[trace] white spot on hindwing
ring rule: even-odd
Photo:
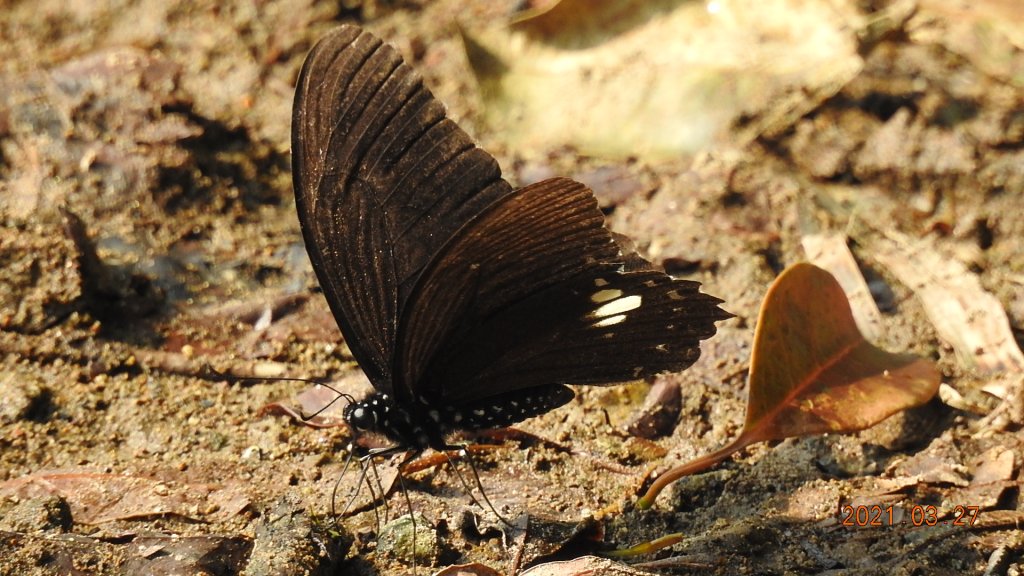
[[[606,302],[588,315],[592,318],[600,319],[591,326],[595,328],[602,328],[618,324],[626,320],[626,313],[639,308],[643,301],[641,295],[633,295],[622,297],[622,291],[609,289],[596,292],[590,299],[596,303]]]
[[[642,297],[639,295],[632,295],[613,300],[597,308],[590,316],[600,318],[618,315],[637,309],[642,305]]]
[[[626,319],[626,314],[620,314],[606,318],[605,318],[593,324],[594,327],[605,327],[614,325],[620,323]]]
[[[596,278],[594,281],[594,285],[597,287],[603,287],[608,285],[609,283],[606,279],[600,278]]]
[[[591,301],[598,304],[619,298],[623,295],[623,291],[616,289],[606,289],[604,290],[599,290],[590,296]]]

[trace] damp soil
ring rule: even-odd
[[[0,574],[397,574],[477,561],[503,573],[681,533],[674,547],[629,562],[663,560],[678,574],[1021,574],[1021,425],[1019,379],[1003,401],[977,391],[993,377],[968,370],[937,334],[915,294],[874,259],[873,241],[897,231],[961,262],[999,302],[1019,345],[1024,327],[1024,69],[1019,51],[1002,68],[985,68],[934,43],[929,46],[896,31],[865,45],[865,70],[840,91],[770,135],[668,163],[604,162],[562,149],[536,152],[526,163],[485,128],[458,32],[508,16],[514,2],[167,2],[151,0],[81,5],[42,0],[8,3],[0,17],[0,473]],[[524,184],[530,169],[590,178],[614,229],[632,237],[674,275],[698,280],[737,317],[722,323],[694,368],[656,380],[679,385],[678,413],[646,439],[628,430],[654,381],[579,390],[574,402],[498,436],[472,439],[471,464],[455,456],[461,478],[444,459],[395,482],[393,461],[368,471],[375,486],[388,488],[387,506],[370,506],[365,491],[336,526],[332,515],[359,481],[359,465],[345,471],[350,436],[345,428],[305,426],[279,408],[322,399],[307,382],[250,380],[254,376],[315,378],[356,396],[368,390],[318,289],[303,247],[290,185],[289,128],[293,86],[305,52],[329,28],[355,20],[395,44],[464,127],[495,155],[514,184]],[[883,311],[884,347],[932,358],[974,411],[935,401],[859,434],[822,436],[755,445],[714,470],[676,483],[646,512],[632,504],[652,473],[709,452],[733,438],[743,423],[746,372],[760,298],[782,267],[805,258],[799,241],[812,230],[844,231]],[[844,527],[839,506],[854,499],[919,506],[948,505],[959,496],[990,520],[975,526]],[[1009,470],[984,494],[961,491],[998,447],[1017,455]],[[416,555],[389,520],[411,507],[418,514]],[[514,527],[506,527],[468,495],[475,469],[491,503]]]

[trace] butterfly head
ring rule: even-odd
[[[356,430],[370,432],[380,432],[388,421],[392,405],[392,401],[387,394],[378,393],[370,396],[363,400],[349,403],[344,409],[343,418],[350,427]]]

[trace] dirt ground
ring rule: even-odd
[[[488,126],[459,34],[508,19],[516,3],[407,0],[319,3],[309,0],[70,3],[5,1],[0,13],[0,418],[0,574],[397,574],[414,569],[406,528],[386,520],[416,510],[418,573],[471,562],[465,574],[508,573],[682,533],[675,546],[619,563],[583,559],[595,573],[808,574],[1022,574],[1024,359],[1024,42],[982,19],[1021,12],[1013,0],[977,2],[975,12],[954,2],[919,2],[896,24],[858,30],[860,71],[827,95],[807,93],[794,105],[771,101],[737,119],[733,134],[676,161],[604,160],[564,147],[523,155]],[[652,383],[578,389],[577,399],[472,453],[487,498],[517,527],[508,528],[474,504],[447,463],[410,474],[382,507],[365,506],[332,525],[332,493],[347,494],[359,481],[353,469],[342,476],[349,436],[344,427],[307,427],[268,405],[323,399],[308,383],[232,378],[251,376],[319,377],[356,396],[368,390],[318,289],[301,240],[291,188],[289,130],[294,82],[308,48],[330,28],[354,20],[393,43],[416,67],[453,116],[496,157],[513,185],[550,172],[579,178],[594,187],[614,229],[631,236],[672,274],[698,280],[732,312],[691,370],[658,378],[680,384],[679,416],[664,435],[648,440],[625,431]],[[944,375],[942,397],[858,434],[809,437],[753,446],[716,469],[678,482],[648,511],[635,510],[636,495],[652,473],[712,451],[733,438],[743,424],[746,374],[759,303],[772,279],[788,264],[808,259],[807,240],[831,234],[850,248],[881,312],[880,346],[934,359]],[[980,509],[974,525],[845,527],[839,506],[851,503],[949,511],[959,504]],[[996,321],[965,349],[945,335],[941,323],[976,305]],[[544,574],[579,574],[581,565],[557,565]],[[865,0],[854,7],[865,15],[885,7]],[[935,301],[965,304],[936,315]],[[380,462],[381,485],[394,467]]]

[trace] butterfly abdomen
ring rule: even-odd
[[[439,450],[451,448],[445,437],[454,432],[483,430],[506,427],[547,412],[568,402],[574,397],[574,393],[565,385],[547,385],[487,398],[479,402],[459,405],[451,404],[437,406],[423,400],[398,406],[389,394],[378,393],[346,407],[344,415],[346,422],[355,429],[382,434],[402,445],[418,449],[433,448]]]

